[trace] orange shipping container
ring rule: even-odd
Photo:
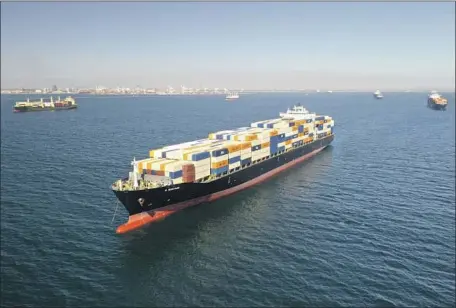
[[[303,133],[298,133],[298,137],[302,137],[306,134]]]
[[[288,145],[292,143],[292,140],[287,140],[286,142],[285,140],[285,145]]]
[[[293,126],[292,129],[292,131],[298,131],[298,126]]]
[[[274,130],[269,133],[269,134],[271,137],[274,136],[278,135],[278,131],[276,130]]]

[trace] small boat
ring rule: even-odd
[[[42,98],[38,101],[31,101],[28,99],[24,102],[18,102],[14,105],[13,110],[15,112],[40,111],[46,111],[63,110],[76,109],[77,107],[76,101],[70,95],[61,101],[60,96],[55,102],[51,96],[50,101],[46,102]]]
[[[446,110],[447,104],[448,104],[448,100],[440,95],[437,91],[433,91],[428,95],[428,99],[427,104],[429,108],[437,110]]]
[[[382,92],[381,94],[380,90],[376,90],[373,94],[376,99],[382,99],[383,97]]]
[[[236,92],[231,92],[226,96],[225,100],[229,101],[232,100],[239,99],[239,94]]]

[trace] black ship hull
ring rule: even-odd
[[[334,134],[294,149],[277,156],[265,160],[207,183],[185,183],[164,187],[151,189],[128,191],[120,191],[114,190],[115,195],[125,207],[129,214],[130,218],[128,223],[119,227],[117,233],[123,233],[136,228],[140,225],[147,223],[146,220],[152,221],[158,212],[166,212],[166,216],[170,213],[187,207],[205,202],[209,202],[249,187],[263,181],[272,176],[312,156],[330,144],[334,138]],[[123,226],[126,231],[119,230]]]
[[[13,111],[16,112],[23,112],[42,111],[51,111],[68,110],[75,109],[78,107],[76,106],[55,107],[34,107],[25,106],[21,107],[14,107]]]
[[[428,104],[427,104],[429,108],[436,110],[446,110],[447,104],[439,104],[435,103],[432,99],[428,99]]]

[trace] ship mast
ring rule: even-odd
[[[138,170],[138,166],[136,162],[135,157],[134,158],[131,164],[133,165],[133,186],[136,190],[138,187],[138,181],[137,176]]]

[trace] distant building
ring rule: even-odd
[[[55,84],[54,86],[53,84],[52,89],[53,92],[58,90],[57,86]]]

